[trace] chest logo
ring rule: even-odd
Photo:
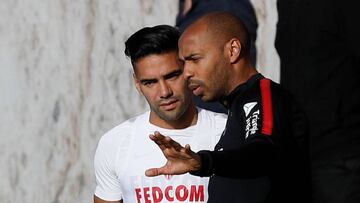
[[[245,130],[246,132],[245,139],[248,138],[249,135],[251,135],[255,134],[258,130],[258,121],[260,117],[259,114],[260,116],[260,110],[256,110],[250,117],[246,119],[246,126]]]
[[[249,114],[253,108],[257,103],[258,102],[248,102],[250,103],[246,103],[243,107],[244,112],[245,112],[246,117],[248,117]]]

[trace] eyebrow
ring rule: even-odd
[[[168,79],[175,76],[181,75],[183,72],[184,71],[180,68],[178,68],[178,69],[173,71],[169,73],[164,76],[165,79]]]
[[[140,82],[142,84],[148,83],[152,83],[157,82],[157,79],[141,79]]]
[[[177,69],[169,73],[164,76],[162,76],[166,79],[172,78],[172,77],[180,75],[183,73],[183,70],[180,68]],[[152,79],[142,79],[139,81],[143,84],[146,83],[154,83],[158,81],[158,79],[154,79],[156,78]]]
[[[196,56],[200,54],[195,53],[193,54],[192,54],[188,56],[184,57],[184,60],[191,60]]]

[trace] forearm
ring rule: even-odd
[[[191,172],[191,174],[201,176],[210,176],[214,174],[225,177],[255,177],[263,175],[267,173],[273,162],[275,157],[274,146],[271,142],[261,139],[254,141],[250,142],[243,145],[239,148],[233,150],[215,151],[202,151],[198,152],[201,158],[201,169],[195,172]]]

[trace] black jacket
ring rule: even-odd
[[[210,176],[209,189],[209,202],[247,203],[252,202],[309,202],[309,178],[306,149],[307,121],[299,107],[290,94],[282,89],[279,85],[265,78],[261,74],[257,74],[236,88],[224,101],[228,104],[229,112],[226,128],[214,151],[200,151],[202,162],[202,170],[192,174],[203,176]]]

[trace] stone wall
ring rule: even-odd
[[[97,142],[101,135],[115,125],[147,109],[146,101],[136,92],[132,79],[132,72],[130,64],[123,54],[125,38],[142,27],[160,24],[174,24],[177,11],[177,0],[53,0],[49,1],[41,0],[2,0],[0,6],[0,144],[0,158],[1,162],[0,173],[0,202],[5,203],[27,202],[32,203],[57,203],[92,202],[93,190],[95,185],[93,173],[93,157]],[[276,80],[278,63],[274,51],[266,52],[267,48],[272,49],[276,12],[274,0],[252,0],[256,9],[260,26],[257,44],[259,52],[259,70]]]

